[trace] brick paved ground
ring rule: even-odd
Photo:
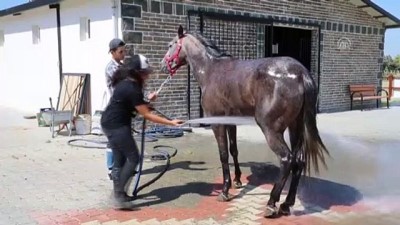
[[[390,224],[400,224],[400,195],[399,176],[396,172],[400,167],[395,160],[398,156],[400,128],[392,122],[400,113],[399,109],[331,114],[321,114],[319,119],[322,135],[332,154],[332,159],[328,162],[329,170],[321,172],[320,176],[303,178],[291,216],[274,219],[263,219],[262,214],[272,186],[272,182],[277,175],[276,158],[266,147],[260,132],[255,127],[239,127],[239,156],[243,173],[242,181],[246,184],[244,188],[231,191],[237,197],[229,202],[219,202],[215,200],[221,189],[222,175],[215,142],[209,130],[197,129],[192,133],[180,138],[164,140],[152,143],[146,143],[148,149],[157,144],[167,144],[178,148],[178,155],[172,159],[169,171],[158,181],[141,192],[142,198],[135,203],[136,208],[132,211],[120,211],[110,208],[111,183],[106,177],[104,150],[72,147],[65,143],[72,138],[62,136],[52,139],[48,128],[38,128],[33,120],[22,120],[19,113],[0,108],[3,122],[0,126],[0,150],[2,154],[0,161],[0,224],[173,224]],[[163,168],[163,161],[155,162],[146,161],[143,180],[148,180]]]

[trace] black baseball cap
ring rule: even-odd
[[[127,44],[124,41],[118,38],[115,38],[111,40],[109,44],[109,51],[111,51],[117,49],[119,47],[125,46]]]

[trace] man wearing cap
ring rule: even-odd
[[[118,68],[119,66],[123,65],[123,61],[125,57],[126,52],[125,47],[125,42],[118,38],[113,38],[109,43],[109,53],[111,53],[112,58],[105,68],[105,73],[106,83],[108,91],[108,98],[107,100],[111,97],[113,92],[113,88],[111,85],[111,79],[114,73]],[[108,171],[108,175],[111,180],[112,178],[111,174],[113,163],[113,157],[112,150],[107,145],[106,154],[106,159]]]
[[[118,67],[123,64],[123,61],[125,57],[126,52],[125,47],[125,42],[120,39],[116,38],[115,38],[110,41],[109,46],[109,53],[111,53],[112,57],[111,61],[107,64],[105,71],[106,77],[106,82],[108,90],[109,97],[111,97],[113,90],[111,86],[111,78]]]

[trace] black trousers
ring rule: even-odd
[[[132,135],[131,126],[124,126],[119,128],[113,129],[103,129],[103,131],[107,137],[108,141],[113,153],[114,160],[114,164],[111,172],[114,186],[114,193],[117,195],[125,194],[125,187],[130,178],[135,174],[135,170],[138,164],[139,160],[139,153],[137,145]]]

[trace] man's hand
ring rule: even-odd
[[[157,93],[155,92],[151,92],[150,95],[149,93],[147,97],[149,101],[154,101],[157,97]]]

